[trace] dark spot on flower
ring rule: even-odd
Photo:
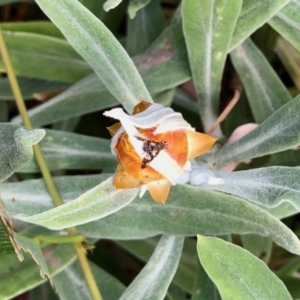
[[[166,149],[168,145],[166,141],[160,142],[151,141],[149,140],[138,137],[136,137],[138,140],[143,141],[143,151],[146,152],[146,156],[144,157],[142,161],[141,168],[142,169],[146,168],[151,161],[158,155],[161,150]]]

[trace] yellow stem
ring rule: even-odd
[[[19,112],[22,118],[23,123],[27,128],[32,129],[33,127],[26,108],[18,83],[12,67],[10,59],[4,39],[1,26],[0,27],[0,50],[7,73],[8,78],[14,95]],[[63,201],[54,181],[48,168],[45,160],[43,154],[39,145],[35,145],[33,148],[36,159],[41,171],[47,187],[55,205],[58,206],[63,204]],[[101,295],[87,259],[84,248],[81,242],[74,243],[74,245],[77,255],[79,261],[86,280],[94,300],[103,300]],[[78,235],[78,230],[74,227],[67,229],[69,235]]]

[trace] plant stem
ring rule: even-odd
[[[32,129],[33,127],[26,108],[15,74],[13,70],[9,55],[7,49],[4,39],[1,26],[0,27],[0,50],[9,81],[15,98],[18,109],[22,119],[23,123],[27,128]],[[55,205],[56,206],[62,205],[63,201],[54,181],[44,158],[43,154],[39,145],[34,145],[33,148],[36,159],[41,171],[47,187]],[[85,250],[81,242],[75,242],[74,245],[76,253],[89,288],[94,300],[103,300],[92,272],[85,253]],[[69,236],[78,235],[78,230],[74,227],[67,229]]]

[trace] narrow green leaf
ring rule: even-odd
[[[182,250],[184,238],[183,237],[167,236],[162,236],[153,254],[144,268],[124,292],[120,298],[120,300],[145,300],[149,299],[163,300],[167,292],[167,290],[172,280],[177,268]]]
[[[300,168],[273,166],[270,167],[254,169],[245,171],[229,172],[215,172],[213,173],[215,177],[224,179],[224,184],[214,185],[210,185],[205,182],[200,185],[206,189],[215,190],[238,196],[254,203],[267,207],[274,207],[279,205],[284,202],[289,202],[300,211]],[[192,184],[197,184],[197,175],[197,171],[194,171],[194,177],[192,180]],[[198,174],[201,175],[201,170]]]
[[[171,189],[170,198],[165,206],[155,202],[146,194],[142,199],[138,199],[117,212],[102,219],[79,227],[81,233],[97,238],[122,239],[140,239],[160,234],[180,235],[191,236],[199,233],[204,234],[219,235],[235,233],[240,234],[252,233],[271,237],[273,241],[294,253],[300,253],[299,239],[282,223],[267,212],[239,198],[214,191],[203,190],[189,185],[178,185]],[[3,183],[1,189],[1,196],[8,213],[13,217],[17,217],[21,214],[36,215],[44,211],[48,213],[53,204],[43,181],[39,180],[29,180],[19,183]],[[56,177],[55,181],[65,202],[76,198],[103,180],[108,175],[101,175]],[[98,203],[95,213],[102,214]],[[76,200],[69,203],[72,207],[77,205]],[[83,213],[87,212],[81,205],[80,208]],[[134,191],[127,190],[131,195]],[[123,192],[118,192],[120,197]]]
[[[255,31],[268,21],[286,5],[291,1],[289,0],[276,0],[268,1],[254,0],[249,1],[243,1],[241,12],[237,23],[235,29],[228,53],[232,50],[246,39]]]
[[[44,257],[39,244],[35,241],[34,240],[23,235],[19,233],[14,232],[14,238],[22,251],[30,254],[38,266],[40,271],[40,275],[43,279],[47,277],[50,282],[52,282],[50,275],[50,272],[48,268],[47,263]]]
[[[12,217],[19,213],[23,213],[27,215],[31,215],[38,214],[44,211],[46,211],[54,207],[52,199],[47,190],[43,179],[37,179],[35,180],[28,180],[16,183],[5,183],[1,184],[1,197],[7,211]],[[67,202],[78,197],[85,192],[91,189],[109,177],[109,174],[100,174],[102,175],[82,176],[77,176],[55,177],[54,178],[55,183],[59,190],[64,201]]]
[[[56,91],[65,88],[69,88],[69,83],[63,82],[52,81],[37,79],[22,77],[17,78],[24,100],[30,100],[34,98],[34,94],[37,94],[41,92],[45,92]],[[0,78],[0,100],[7,101],[15,101],[14,95],[12,93],[11,87],[8,78]],[[0,111],[1,114],[1,108]]]
[[[44,226],[50,229],[57,230],[79,225],[93,221],[114,213],[130,203],[137,195],[139,189],[118,190],[117,191],[113,183],[112,176],[106,180],[69,203],[60,206],[34,216],[16,216],[23,221]]]
[[[31,130],[26,129],[17,125],[13,125],[8,123],[0,123],[0,182],[4,181],[7,178],[32,158],[33,154],[32,145],[36,144],[43,138],[45,134],[45,130],[41,129],[37,129]]]
[[[231,53],[232,62],[241,79],[247,95],[255,121],[258,123],[262,122],[278,109],[292,99],[292,98],[282,82],[260,50],[255,45],[249,38],[242,44],[234,49]]]
[[[193,113],[196,113],[198,109],[198,107],[196,101],[189,96],[183,89],[179,88],[177,88],[175,92],[174,99],[174,104],[175,104]]]
[[[104,83],[109,90],[124,106],[130,113],[134,106],[142,100],[153,101],[132,61],[129,57],[124,49],[102,22],[98,19],[87,9],[78,2],[71,0],[57,0],[53,1],[41,0],[36,0],[41,8],[48,16],[59,28],[73,47],[84,57]]]
[[[122,1],[123,0],[108,0],[104,3],[103,8],[103,9],[107,12],[112,9],[113,9],[119,5]]]
[[[288,72],[290,76],[298,90],[300,90],[300,53],[288,42],[281,37],[280,36],[277,40],[276,47],[275,45],[275,50],[279,57],[285,68]]]
[[[217,288],[207,274],[202,265],[198,262],[198,267],[194,283],[194,288],[192,294],[192,300],[208,300],[206,299],[215,300],[222,300],[219,293]]]
[[[197,258],[196,247],[196,241],[189,238],[185,238],[184,244],[178,268],[172,281],[185,291],[192,292],[193,284],[193,280],[196,272],[195,263]],[[149,260],[152,252],[153,252],[158,241],[157,237],[141,240],[137,240],[125,241],[121,240],[115,242],[122,247],[145,262]]]
[[[45,159],[50,170],[69,169],[94,169],[98,170],[102,169],[114,171],[114,167],[116,166],[116,159],[111,152],[110,145],[110,141],[106,139],[87,136],[68,132],[52,130],[47,129],[46,132],[46,136],[42,142],[40,143]],[[39,168],[35,159],[32,159],[23,166],[18,172],[39,172]]]
[[[87,113],[112,107],[118,105],[118,101],[111,94],[95,74],[87,77],[78,82],[62,93],[43,104],[40,105],[28,111],[29,115],[34,126],[40,126],[49,124],[69,118],[80,116]],[[20,115],[12,120],[13,123],[20,123],[21,121]]]
[[[78,261],[76,261],[53,278],[54,283],[57,290],[58,295],[61,300],[90,300],[91,298],[90,291],[84,276],[80,265]],[[93,263],[90,261],[88,261],[99,288],[104,299],[114,300],[118,300],[125,289],[124,285],[116,279]],[[76,282],[76,284],[69,284],[72,282]]]
[[[300,2],[297,0],[292,0],[281,10],[270,20],[269,19],[269,24],[277,31],[299,51],[300,51],[300,38],[299,40],[300,24],[299,18],[300,10]]]
[[[243,247],[254,255],[262,260],[266,263],[268,263],[271,255],[272,247],[272,241],[269,237],[265,237],[251,234],[241,235],[242,244],[243,242]]]
[[[130,19],[134,19],[135,18],[138,11],[144,8],[149,4],[151,0],[130,0],[128,7],[128,14]]]
[[[192,294],[192,300],[208,300],[206,299],[215,300],[221,300],[221,297],[219,292],[216,286],[208,275],[203,267],[198,260],[198,266],[196,276],[194,280],[194,286]],[[231,242],[231,236],[223,236],[222,238],[229,242]]]
[[[1,218],[0,221],[0,258],[2,254],[8,254],[13,253],[15,252],[13,247],[10,241],[4,226],[1,221]]]
[[[47,281],[40,276],[39,269],[34,260],[29,255],[25,255],[25,259],[22,263],[17,261],[16,260],[15,254],[10,254],[1,257],[0,264],[0,299],[7,300],[11,299]],[[50,270],[51,275],[58,273],[75,259],[75,255],[72,251],[73,245],[61,245],[52,247],[44,248],[44,254],[47,255],[46,260]]]
[[[129,205],[118,212],[96,222],[80,226],[80,231],[88,236],[95,237],[103,237],[115,239],[127,239],[147,237],[159,234],[194,235],[197,233],[217,235],[236,233],[253,233],[265,236],[269,236],[274,241],[291,252],[296,253],[300,253],[300,244],[298,238],[282,223],[274,217],[265,211],[238,198],[216,192],[207,191],[184,185],[172,187],[170,197],[165,207],[155,203],[150,199],[136,200]],[[147,218],[147,222],[143,221]]]
[[[167,89],[173,88],[186,81],[190,78],[190,74],[181,25],[176,23],[169,26],[162,34],[145,54],[135,57],[134,61],[145,82],[146,85],[152,95],[163,92]],[[80,81],[61,94],[44,104],[42,104],[28,111],[34,125],[39,126],[48,124],[66,119],[117,105],[118,101],[107,89],[95,74]],[[20,116],[11,120],[15,123],[21,123]]]
[[[58,296],[48,282],[46,282],[40,285],[35,288],[31,289],[29,293],[30,293],[28,300],[37,300],[35,299],[44,300],[59,300]]]
[[[237,246],[219,239],[211,237],[198,236],[198,243],[197,247],[199,258],[203,266],[218,288],[223,300],[240,299],[248,300],[261,299],[269,300],[278,299],[284,300],[287,299],[292,299],[285,286],[272,272],[264,263],[247,251]]]
[[[228,165],[232,162],[250,158],[260,157],[266,155],[284,151],[297,146],[300,144],[300,135],[297,133],[300,125],[300,119],[297,112],[300,110],[300,96],[298,96],[290,101],[275,112],[255,129],[244,137],[234,143],[222,148],[217,157],[217,167],[220,168]]]
[[[201,1],[197,0],[183,0],[182,11],[183,30],[187,47],[194,84],[197,92],[200,113],[205,132],[209,131],[217,119],[219,111],[219,101],[222,76],[228,49],[237,20],[241,9],[242,0],[221,0],[212,1],[210,0]]]
[[[92,73],[92,71],[88,64],[79,56],[65,40],[35,33],[21,32],[4,32],[4,36],[12,62],[13,67],[16,75],[45,79],[55,81],[74,82]],[[2,59],[0,59],[0,71],[5,73],[5,68]]]
[[[21,22],[3,22],[1,25],[3,31],[24,32],[31,33],[35,33],[43,35],[46,35],[58,38],[64,38],[60,31],[59,30],[52,22],[46,21],[29,21],[23,22],[25,21]]]
[[[170,24],[143,55],[137,56],[134,60],[137,67],[147,87],[152,94],[176,87],[190,79],[191,75],[184,40],[182,29],[182,25],[177,13],[173,18]]]
[[[126,48],[129,55],[132,56],[140,54],[146,51],[152,43],[162,32],[165,26],[165,22],[163,13],[160,2],[159,0],[152,0],[148,5],[141,9],[139,11],[137,15],[133,20],[129,19],[127,21],[127,29]]]
[[[288,290],[291,295],[293,299],[297,300],[297,299],[299,300],[300,294],[299,286],[299,282],[300,282],[298,278],[294,276],[279,276],[280,280],[282,280],[282,281]]]

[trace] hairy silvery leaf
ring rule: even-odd
[[[200,186],[206,189],[215,190],[238,196],[260,205],[267,207],[274,207],[279,205],[284,202],[289,202],[300,211],[300,168],[274,166],[272,167],[262,168],[244,171],[230,172],[211,172],[212,176],[223,179],[223,184],[215,185],[211,185],[206,182],[199,182],[199,180],[203,171],[200,169],[194,169],[190,179],[191,184],[196,185],[200,184]]]
[[[105,25],[78,1],[68,0],[55,0],[51,1],[43,0],[36,0],[38,4],[45,13],[63,33],[69,42],[76,50],[90,65],[108,89],[124,106],[130,113],[134,106],[142,100],[153,102],[153,101],[132,61],[124,49]]]
[[[105,181],[83,194],[76,199],[68,203],[39,214],[32,216],[17,215],[15,217],[27,222],[44,226],[50,229],[58,230],[90,222],[102,218],[119,210],[130,203],[137,195],[139,189],[138,188],[122,190],[116,190],[113,184],[112,176]]]
[[[216,165],[218,169],[226,166],[233,162],[251,158],[260,157],[266,155],[284,151],[297,146],[300,144],[300,136],[299,132],[300,120],[298,113],[300,106],[300,95],[291,100],[276,111],[268,118],[256,128],[248,134],[234,143],[233,143],[222,148],[217,155],[217,160]]]
[[[217,286],[221,295],[223,300],[241,299],[245,300],[260,299],[270,299],[290,300],[292,299],[286,288],[279,278],[269,269],[267,265],[247,251],[240,247],[217,238],[211,237],[198,236],[198,241],[197,248],[200,261],[207,273]]]
[[[121,296],[120,300],[152,300],[150,299],[162,300],[165,298],[167,290],[172,280],[177,268],[182,250],[184,237],[166,236],[162,236],[158,244],[157,245],[153,254],[143,269]]]
[[[43,138],[45,134],[45,130],[39,129],[29,130],[17,125],[13,125],[8,123],[0,123],[0,182],[3,181],[32,158],[33,152],[32,145],[36,144]]]

